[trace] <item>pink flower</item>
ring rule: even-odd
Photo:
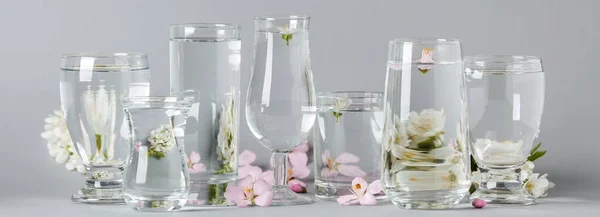
[[[340,154],[334,161],[330,155],[328,150],[325,150],[322,154],[322,162],[327,166],[321,170],[321,176],[326,177],[334,177],[340,174],[351,177],[361,177],[367,174],[359,168],[361,167],[354,165],[347,165],[350,163],[356,163],[360,160],[358,156],[345,152]]]
[[[262,179],[271,185],[274,185],[275,180],[274,179],[274,174],[271,170],[263,172],[260,167],[251,165],[256,159],[256,154],[249,150],[244,150],[239,156],[238,179],[244,178],[249,175],[252,176],[255,180],[259,178]]]
[[[433,52],[431,48],[423,48],[422,52],[421,57],[418,61],[420,63],[424,63],[427,65],[418,65],[418,69],[421,73],[425,74],[426,73],[431,69],[431,65],[434,61],[433,60]]]
[[[306,185],[305,183],[297,179],[293,179],[288,181],[288,185],[291,190],[297,193],[305,193],[307,192]]]
[[[377,201],[374,195],[380,193],[382,190],[380,179],[368,184],[363,178],[357,177],[353,179],[351,189],[354,194],[340,196],[336,201],[342,205],[351,205],[359,203],[361,205],[376,205]]]
[[[307,178],[310,174],[310,168],[307,166],[308,162],[308,157],[305,151],[304,152],[302,147],[300,150],[289,152],[288,158],[290,166],[287,170],[288,187],[297,193],[306,193],[306,184],[298,179]],[[307,147],[305,150],[307,151],[308,146],[304,143]]]
[[[309,149],[308,141],[306,140],[305,140],[296,146],[296,147],[292,149],[291,153],[295,153],[299,152],[303,153],[307,153]]]
[[[205,165],[201,163],[200,162],[201,158],[199,153],[197,152],[192,151],[189,157],[186,156],[185,159],[187,163],[189,173],[200,173],[205,171],[206,169]]]
[[[246,207],[250,205],[256,205],[264,207],[271,205],[273,194],[271,190],[272,186],[268,184],[265,180],[259,178],[255,180],[252,176],[246,176],[246,177],[238,181],[237,187],[233,185],[228,186],[224,195],[227,201],[234,203],[239,207]]]

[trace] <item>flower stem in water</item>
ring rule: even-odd
[[[286,41],[286,45],[290,46],[289,45],[289,41],[292,39],[292,35],[294,34],[282,34],[282,39]]]

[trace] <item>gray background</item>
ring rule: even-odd
[[[40,197],[54,196],[66,199],[82,184],[83,178],[74,172],[68,172],[49,157],[44,141],[39,136],[43,129],[43,119],[55,109],[59,108],[59,76],[60,54],[68,52],[93,51],[135,51],[147,53],[150,57],[152,76],[152,92],[156,94],[168,94],[168,24],[191,22],[229,22],[241,24],[243,32],[242,49],[242,96],[245,96],[252,57],[253,15],[307,14],[311,16],[311,55],[317,91],[353,90],[383,91],[388,39],[400,37],[435,37],[458,38],[463,43],[463,55],[484,54],[523,54],[540,56],[543,60],[546,74],[546,102],[541,129],[541,140],[549,153],[537,163],[536,171],[550,174],[549,178],[558,184],[550,195],[587,198],[598,197],[598,171],[600,148],[598,141],[600,99],[597,95],[600,77],[595,64],[600,58],[599,46],[600,32],[600,5],[597,0],[559,0],[433,1],[362,1],[336,0],[268,1],[264,0],[218,1],[82,1],[78,0],[44,1],[5,1],[0,2],[0,25],[3,31],[0,35],[0,60],[3,64],[0,90],[2,122],[0,129],[3,150],[0,160],[0,193],[6,197],[36,195]],[[244,118],[241,122],[241,149],[250,148],[261,155],[263,164],[269,153],[251,137]]]

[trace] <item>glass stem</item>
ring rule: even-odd
[[[287,182],[287,164],[288,152],[273,152],[272,156],[275,182],[274,188],[280,188],[286,186]]]

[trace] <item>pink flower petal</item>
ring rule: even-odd
[[[337,202],[342,205],[346,205],[345,206],[354,204],[359,201],[357,200],[358,198],[354,195],[344,195],[337,198]]]
[[[328,164],[328,160],[330,157],[329,151],[327,150],[325,150],[321,155],[323,164],[327,165]]]
[[[248,200],[242,199],[240,200],[236,202],[235,202],[238,207],[243,208],[248,206],[252,204],[252,202]]]
[[[254,198],[254,200],[255,204],[262,207],[266,207],[271,205],[272,201],[273,194],[272,191],[268,191]]]
[[[358,166],[354,165],[346,165],[342,164],[338,166],[339,173],[345,176],[352,177],[361,177],[366,176],[366,172],[362,171]]]
[[[266,192],[269,191],[271,191],[272,187],[271,185],[266,182],[266,181],[262,179],[259,179],[255,182],[254,183],[253,190],[255,195],[261,195]]]
[[[293,191],[297,193],[306,193],[306,183],[303,182],[297,179],[293,179],[288,181],[288,187]]]
[[[252,176],[247,176],[243,178],[239,180],[238,180],[237,184],[242,188],[247,187],[252,188],[252,185],[254,181],[254,177]]]
[[[329,168],[323,168],[321,172],[321,176],[324,177],[334,177],[338,175],[338,172],[334,170],[329,170]]]
[[[308,157],[306,153],[300,152],[293,152],[288,154],[288,158],[291,165],[295,167],[298,166],[302,166],[306,167],[306,166],[308,163]]]
[[[373,194],[372,194],[366,193],[368,194],[363,195],[363,197],[359,199],[358,203],[359,202],[362,205],[376,205],[377,203],[377,201]]]
[[[365,193],[367,189],[368,183],[367,181],[360,177],[355,177],[352,182],[351,190],[359,197],[363,196]]]
[[[192,163],[196,163],[200,162],[201,158],[200,154],[197,152],[192,151],[190,154],[190,160]]]
[[[227,201],[232,202],[237,204],[239,200],[240,201],[243,200],[244,196],[244,193],[241,187],[230,185],[229,185],[224,193],[224,197],[225,197]]]
[[[272,170],[267,170],[261,174],[260,178],[264,180],[269,184],[272,186],[275,184],[274,171]]]
[[[336,162],[344,164],[351,163],[355,163],[359,162],[360,158],[359,157],[355,155],[350,153],[344,152],[345,153],[341,153],[335,160]]]
[[[247,166],[254,162],[256,159],[256,154],[253,152],[249,150],[245,150],[241,153],[240,153],[238,162],[239,166]]]
[[[191,168],[189,172],[192,173],[197,173],[204,172],[206,169],[204,165],[205,164],[197,163],[195,164],[194,164],[192,168]]]
[[[295,152],[307,153],[309,149],[308,141],[306,140],[302,142],[299,145],[292,149],[293,154]]]
[[[251,170],[253,166],[240,166],[238,169],[238,176],[236,177],[240,178],[243,178],[249,175]]]
[[[367,192],[374,195],[379,193],[383,190],[381,185],[381,181],[379,179],[374,181],[370,184],[369,185],[367,189]]]
[[[310,167],[309,169],[306,165],[304,166],[293,167],[292,170],[293,177],[287,177],[290,178],[303,179],[308,177],[310,174]]]
[[[299,185],[303,187],[306,187],[306,183],[305,183],[300,180],[296,179],[291,179],[293,180],[289,180],[288,183],[289,186],[294,185]]]

